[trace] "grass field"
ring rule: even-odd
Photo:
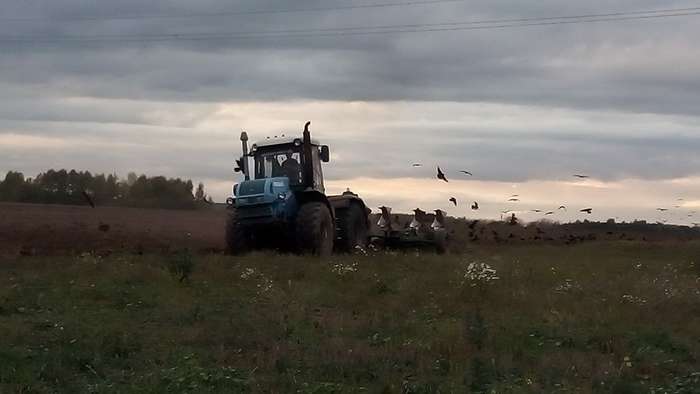
[[[334,257],[327,261],[293,256],[260,254],[239,258],[182,251],[169,254],[114,254],[103,258],[87,253],[77,256],[7,257],[0,264],[0,392],[279,392],[334,393],[531,392],[698,393],[700,384],[700,243],[593,242],[570,246],[537,245],[481,246],[456,255],[378,253]]]

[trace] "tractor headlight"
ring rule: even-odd
[[[279,193],[277,197],[278,197],[278,199],[282,201],[286,200],[287,196],[286,193]]]
[[[298,138],[296,138],[293,142],[296,147],[297,145],[297,147],[302,145],[302,140]]]

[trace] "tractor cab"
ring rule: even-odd
[[[279,138],[270,138],[253,144],[248,154],[253,160],[253,167],[252,175],[255,180],[286,177],[292,191],[301,191],[310,188],[323,193],[324,189],[323,175],[321,162],[329,162],[329,151],[327,146],[322,146],[315,140],[310,140],[310,151],[308,156],[304,154],[303,140],[299,138],[283,137]],[[305,167],[310,167],[309,176],[306,175]],[[246,160],[245,156],[242,161]]]

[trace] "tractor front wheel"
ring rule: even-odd
[[[297,244],[300,252],[320,256],[328,256],[332,254],[335,228],[330,211],[324,203],[320,202],[308,202],[301,206],[298,212],[296,223],[296,232]]]
[[[227,219],[225,237],[226,237],[227,253],[234,255],[240,255],[249,251],[251,241],[248,232],[242,224],[237,219],[235,211],[231,213]]]

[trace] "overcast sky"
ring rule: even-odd
[[[539,218],[530,209],[550,210],[566,203],[571,209],[551,217],[560,220],[580,219],[577,209],[594,207],[591,219],[640,218],[690,224],[699,221],[692,212],[700,207],[700,15],[509,28],[370,34],[361,29],[339,31],[330,29],[398,25],[429,26],[404,30],[434,30],[436,26],[465,27],[453,23],[690,8],[700,4],[692,1],[537,1],[491,0],[475,1],[343,0],[169,1],[3,0],[0,10],[0,175],[16,169],[30,176],[49,168],[72,168],[103,172],[160,174],[203,180],[216,200],[224,200],[236,178],[230,169],[240,150],[238,135],[244,128],[253,139],[298,132],[309,119],[316,137],[331,145],[332,161],[325,168],[328,189],[337,192],[349,187],[364,196],[372,208],[384,203],[399,211],[441,208],[456,216],[497,218],[501,210],[514,209],[530,220]],[[440,165],[452,181],[447,185],[434,180],[435,165]],[[467,208],[473,199],[481,202],[482,210],[474,212]],[[576,181],[574,173],[590,174],[592,180]],[[520,203],[506,203],[510,194],[520,194]],[[371,8],[365,6],[389,3],[415,3]],[[455,208],[446,200],[456,196],[462,204]],[[460,175],[461,168],[473,172],[473,178]],[[673,208],[661,215],[657,207]]]

